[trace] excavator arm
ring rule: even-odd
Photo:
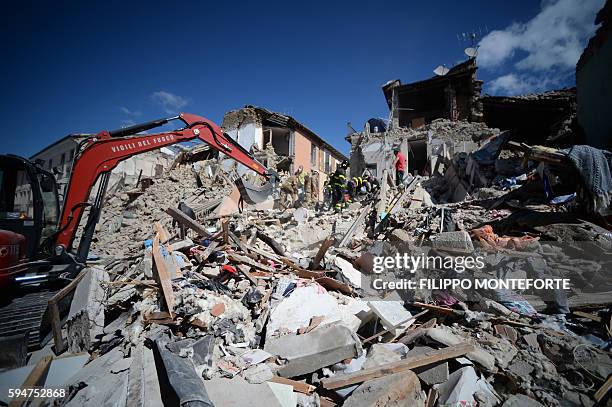
[[[91,205],[88,219],[76,255],[76,260],[81,263],[86,260],[96,224],[99,218],[111,171],[122,161],[136,155],[178,143],[195,139],[201,140],[220,152],[230,157],[259,174],[268,177],[272,174],[247,151],[212,122],[202,117],[182,112],[179,116],[145,123],[113,131],[103,131],[87,139],[75,160],[70,180],[66,192],[56,240],[55,250],[58,255],[70,250],[84,209],[90,205],[88,201],[92,187],[100,179],[99,187],[94,201]],[[174,120],[184,121],[185,127],[177,130],[154,134],[136,134],[160,126]]]

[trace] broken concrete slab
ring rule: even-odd
[[[114,406],[126,406],[128,375],[127,370],[116,374],[110,373],[113,366],[124,358],[123,354],[120,349],[115,348],[109,352],[95,359],[88,363],[75,373],[71,378],[66,381],[66,385],[76,385],[83,382],[87,385],[78,391],[75,397],[65,405],[72,407],[87,405]]]
[[[296,407],[298,400],[297,393],[294,393],[292,385],[282,384],[283,383],[268,382],[267,384],[275,395],[280,404],[284,407]]]
[[[334,297],[328,294],[324,288],[317,284],[309,284],[309,285],[296,288],[288,297],[283,299],[271,312],[266,334],[268,339],[274,336],[285,333],[295,333],[300,328],[309,326],[310,322],[313,317],[325,317],[321,324],[324,325],[342,319],[338,304]]]
[[[469,234],[465,231],[456,231],[454,232],[446,232],[438,233],[433,239],[433,248],[454,252],[465,253],[470,253],[474,251],[474,247]]]
[[[465,339],[455,334],[448,328],[444,326],[432,328],[427,329],[427,335],[434,340],[445,345],[450,346],[465,342]],[[495,357],[477,345],[476,349],[466,354],[467,358],[479,364],[489,371],[495,371]]]
[[[414,319],[407,322],[405,321],[413,315],[405,309],[401,301],[368,301],[368,305],[370,308],[380,319],[384,328],[392,333],[392,334],[397,335],[405,330],[414,323]]]
[[[412,371],[407,371],[393,374],[364,382],[353,391],[353,393],[344,401],[343,406],[347,407],[378,406],[425,406],[425,395],[421,391],[420,383],[418,378]]]
[[[109,281],[109,275],[107,271],[102,268],[96,267],[92,267],[87,270],[85,275],[81,281],[77,285],[66,322],[67,340],[68,348],[71,353],[76,353],[89,351],[96,337],[103,333],[104,323],[104,306],[103,302],[106,295],[106,291],[101,283]]]
[[[349,282],[355,287],[360,288],[362,284],[362,277],[361,272],[354,268],[352,264],[348,261],[340,257],[335,257],[334,263],[340,270],[340,274]]]
[[[263,349],[288,361],[277,373],[284,377],[294,377],[313,372],[321,368],[329,366],[343,360],[361,356],[362,352],[360,341],[354,332],[342,325],[328,325],[303,335],[286,335],[276,339],[268,340]]]
[[[449,369],[447,360],[432,365],[413,369],[413,370],[423,382],[430,386],[437,384],[446,382],[449,377]],[[433,351],[434,349],[428,346],[416,346],[408,352],[408,357],[422,354]]]
[[[401,360],[401,355],[400,355],[387,347],[383,344],[373,344],[369,349],[365,363],[363,364],[363,368],[366,369]]]
[[[533,399],[525,395],[521,394],[511,395],[503,404],[502,407],[544,407],[544,405]]]
[[[205,381],[206,392],[210,395],[211,405],[218,406],[238,407],[243,406],[266,407],[284,407],[278,399],[275,393],[267,383],[259,384],[251,384],[247,382],[239,376],[229,379],[214,379]]]
[[[132,362],[129,368],[128,377],[128,383],[127,406],[144,407],[163,404],[161,391],[154,359],[153,351],[140,344],[132,351]]]
[[[51,363],[45,384],[46,387],[54,387],[58,388],[66,385],[68,380],[86,364],[90,357],[86,352],[82,354],[74,355],[68,355],[57,358],[54,359]]]
[[[246,381],[252,384],[258,384],[266,382],[272,379],[274,375],[269,365],[264,363],[252,365],[242,372],[242,375]]]
[[[476,403],[475,395],[478,393],[477,397],[481,399],[484,397],[489,402],[484,405],[497,405],[500,401],[499,397],[494,391],[490,385],[483,379],[479,377],[473,367],[469,366],[460,369],[452,373],[444,384],[433,386],[438,391],[439,395],[438,403],[441,405],[460,405],[464,404],[473,405]]]

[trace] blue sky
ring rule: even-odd
[[[28,156],[66,134],[97,131],[168,116],[178,111],[200,114],[220,124],[225,112],[251,103],[291,115],[347,154],[350,147],[344,138],[349,120],[358,129],[369,117],[386,117],[389,113],[380,87],[390,79],[400,79],[405,83],[428,78],[438,64],[452,65],[464,59],[463,50],[468,44],[457,40],[458,33],[480,30],[479,78],[485,80],[485,92],[501,94],[518,93],[572,85],[575,60],[595,29],[593,19],[604,0],[498,1],[437,1],[413,2],[403,1],[213,2],[27,2],[6,3],[1,18],[2,46],[0,110],[3,128],[1,151]]]

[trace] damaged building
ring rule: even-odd
[[[601,148],[612,149],[612,105],[609,100],[612,93],[612,42],[611,34],[612,30],[612,4],[609,0],[596,16],[595,23],[600,25],[595,34],[590,40],[579,60],[576,69],[576,79],[578,111],[578,123],[583,131],[587,144]]]
[[[390,113],[394,127],[415,128],[425,125],[436,119],[443,118],[453,121],[457,120],[478,121],[482,119],[482,107],[479,101],[482,82],[476,78],[477,67],[475,58],[471,58],[453,67],[445,75],[437,76],[424,80],[403,85],[400,80],[390,81],[383,86],[383,91]]]
[[[322,192],[323,185],[329,175],[336,169],[337,165],[348,158],[338,150],[310,129],[291,116],[271,111],[261,107],[248,106],[244,108],[227,112],[224,117],[222,127],[230,136],[248,150],[265,166],[279,172],[284,171],[292,174],[301,166],[306,172],[317,171],[319,175],[318,184]],[[239,165],[239,173],[245,173],[248,169]]]
[[[540,93],[516,96],[482,96],[482,103],[485,123],[490,127],[513,131],[513,140],[533,144],[552,144],[558,146],[564,146],[579,144],[583,141],[576,125],[576,88],[571,88]]]

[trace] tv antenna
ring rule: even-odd
[[[475,58],[478,54],[478,50],[479,46],[477,44],[479,38],[482,38],[483,34],[482,26],[478,28],[478,33],[475,31],[468,32],[464,32],[457,34],[457,38],[460,45],[466,44],[469,46],[464,49],[464,53],[471,59]],[[485,36],[488,32],[488,27],[485,25],[484,32]]]

